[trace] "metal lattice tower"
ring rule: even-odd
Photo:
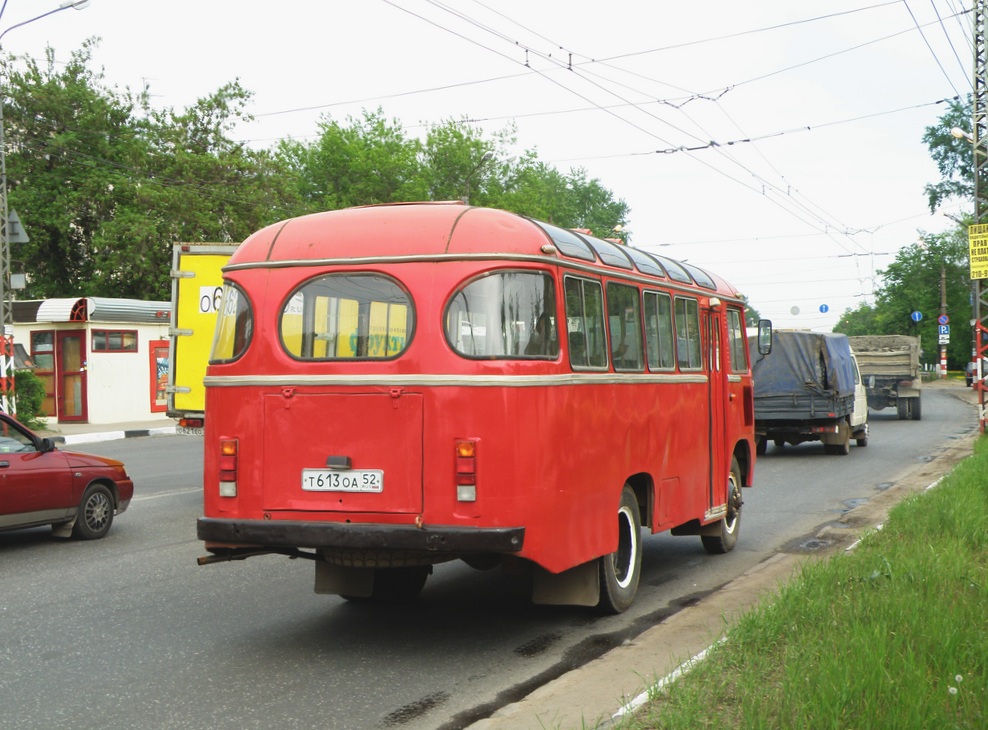
[[[974,28],[973,127],[972,131],[974,164],[974,225],[988,223],[988,150],[985,145],[988,140],[988,72],[988,51],[985,40],[986,14],[988,10],[988,0],[974,0]],[[974,281],[976,347],[977,363],[983,364],[988,353],[988,302],[986,298],[986,278]],[[986,411],[986,388],[983,379],[976,384],[979,394],[979,420],[982,434],[984,435],[988,418]]]

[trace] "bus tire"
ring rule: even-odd
[[[622,491],[617,517],[618,521],[618,547],[614,552],[598,559],[600,587],[598,609],[604,614],[618,614],[630,607],[636,595],[641,573],[641,522],[639,506],[634,491],[626,484]]]
[[[710,554],[724,554],[733,550],[738,541],[743,501],[741,491],[742,487],[740,468],[736,458],[732,458],[731,468],[728,478],[727,513],[719,523],[720,527],[719,533],[715,535],[701,535],[701,539],[704,549]]]

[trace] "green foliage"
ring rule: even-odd
[[[299,196],[308,211],[331,210],[353,206],[426,199],[426,191],[420,170],[420,142],[407,138],[399,122],[385,119],[382,110],[365,112],[361,119],[348,118],[346,125],[328,119],[320,122],[320,137],[311,144],[293,141],[282,143],[275,159],[296,173]]]
[[[972,201],[974,197],[974,175],[971,144],[967,139],[958,139],[950,133],[954,127],[969,131],[972,123],[972,99],[969,95],[966,101],[954,100],[949,102],[947,111],[941,116],[936,125],[927,128],[922,139],[927,144],[931,157],[935,162],[942,177],[941,181],[926,186],[925,190],[928,196],[930,211],[934,212],[951,198],[959,198],[965,201]]]
[[[45,398],[45,387],[43,381],[30,370],[16,370],[14,374],[15,406],[15,413],[19,421],[31,428],[43,428],[46,424],[41,418],[46,415],[41,409]]]

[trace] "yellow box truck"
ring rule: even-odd
[[[178,243],[173,246],[172,278],[172,319],[170,324],[169,379],[167,389],[167,416],[178,420],[177,433],[188,435],[202,435],[205,414],[204,409],[205,392],[203,380],[212,343],[222,286],[222,268],[237,248],[237,244],[211,243]]]

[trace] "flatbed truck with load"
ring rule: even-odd
[[[921,420],[921,393],[922,377],[920,361],[921,345],[920,337],[901,335],[849,336],[850,344],[856,355],[861,375],[866,387],[869,408],[876,410],[896,407],[899,420]]]
[[[177,433],[187,435],[202,435],[204,422],[205,390],[203,383],[214,333],[220,297],[223,287],[222,270],[239,244],[217,243],[177,243],[173,245],[172,280],[172,319],[170,329],[169,376],[167,389],[167,415],[177,420]]]
[[[757,453],[764,454],[770,441],[778,448],[810,441],[821,441],[827,453],[845,455],[849,453],[850,440],[854,439],[859,447],[865,447],[868,441],[867,398],[847,336],[834,333],[820,333],[798,330],[778,330],[773,333],[772,349],[767,355],[759,355],[751,339],[751,355],[754,386],[754,416]]]

